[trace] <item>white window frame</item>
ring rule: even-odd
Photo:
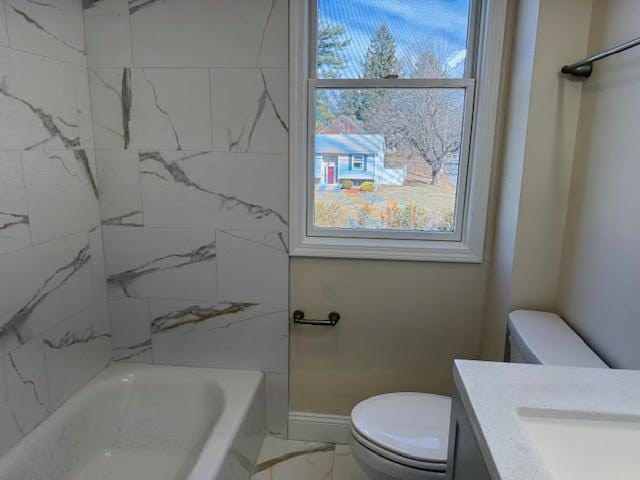
[[[476,52],[472,57],[475,77],[443,82],[436,80],[397,80],[399,88],[424,87],[462,87],[466,90],[464,126],[473,130],[463,132],[463,137],[468,139],[463,146],[456,203],[456,223],[461,227],[451,234],[444,233],[428,234],[416,232],[378,231],[376,237],[364,236],[356,229],[339,229],[339,235],[330,229],[314,229],[312,222],[313,166],[314,158],[312,132],[309,126],[313,124],[310,107],[318,80],[310,78],[310,63],[314,57],[309,27],[315,20],[315,12],[310,11],[313,0],[290,0],[290,222],[291,256],[389,259],[480,263],[483,257],[486,218],[492,162],[507,0],[475,0],[475,11],[480,20],[471,23],[478,26],[478,31],[468,33],[478,39],[469,46]],[[352,83],[339,80],[322,80],[324,87],[352,87]],[[374,88],[378,86],[390,87],[389,81],[359,80],[361,84]]]

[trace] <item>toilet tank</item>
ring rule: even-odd
[[[508,328],[510,347],[510,361],[514,363],[524,363],[595,368],[609,368],[599,357],[557,314],[547,312],[526,310],[517,310],[509,314]]]

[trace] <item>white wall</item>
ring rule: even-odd
[[[638,121],[640,117],[640,49],[636,48],[597,63],[592,77],[584,83],[573,178],[559,297],[559,310],[570,323],[609,364],[619,368],[640,369],[640,301],[638,296],[640,281],[640,256],[637,249],[640,244],[640,195],[637,183],[640,176]],[[595,0],[589,51],[596,52],[640,36],[640,3],[635,0]]]
[[[559,75],[559,68],[572,60],[585,57],[591,13],[591,0],[533,0],[520,2],[517,11],[506,130],[504,136],[503,168],[499,188],[499,203],[496,225],[494,252],[489,278],[483,346],[483,356],[488,359],[503,359],[507,313],[514,308],[555,309],[563,240],[582,84]]]

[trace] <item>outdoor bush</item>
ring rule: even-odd
[[[314,222],[316,225],[330,227],[346,227],[348,222],[341,204],[331,199],[327,200],[321,200],[316,197],[314,209]]]
[[[452,210],[447,210],[444,215],[444,217],[442,223],[442,230],[447,231],[453,231],[454,227],[455,220],[454,215],[454,211]]]
[[[364,203],[358,211],[357,218],[357,222],[359,227],[366,227],[366,225],[372,216],[374,212],[373,206],[369,203]]]
[[[395,200],[391,200],[386,207],[382,214],[382,218],[388,228],[395,229],[423,229],[428,225],[429,217],[423,207],[412,202],[408,202],[406,206],[402,206]]]
[[[365,181],[359,186],[360,191],[366,192],[370,192],[374,191],[374,183],[369,181]]]
[[[342,181],[342,189],[351,189],[353,186],[353,181],[349,180],[350,179],[346,179]]]

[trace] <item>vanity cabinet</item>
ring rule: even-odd
[[[481,451],[472,428],[468,415],[462,402],[457,388],[455,388],[452,398],[452,404],[449,439],[446,480],[492,480],[489,474]]]

